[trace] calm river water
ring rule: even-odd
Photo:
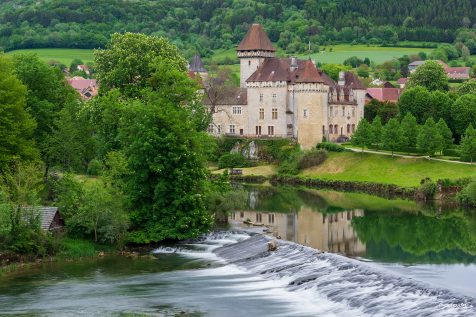
[[[242,206],[230,215],[231,230],[212,233],[200,239],[177,245],[160,247],[147,256],[136,258],[109,256],[100,259],[50,263],[0,279],[0,315],[45,316],[247,316],[476,316],[476,217],[475,213],[456,210],[446,211],[419,206],[413,202],[401,200],[388,200],[362,194],[270,187],[249,187]],[[265,229],[268,237],[278,237],[278,250],[272,253],[264,252],[269,238],[254,233]],[[255,225],[244,225],[244,221]]]

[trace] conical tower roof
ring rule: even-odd
[[[298,69],[295,82],[298,83],[324,83],[324,81],[313,62],[309,59],[303,63],[303,68]]]
[[[275,50],[271,42],[261,24],[252,24],[245,37],[238,46],[237,51],[267,51],[274,52]]]
[[[203,73],[207,72],[201,59],[199,55],[194,55],[189,65],[189,71],[196,72],[203,72]]]

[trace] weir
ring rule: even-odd
[[[305,292],[307,296],[318,298],[323,297],[333,302],[346,304],[350,310],[355,311],[360,315],[383,316],[476,316],[476,299],[458,295],[447,290],[435,288],[375,266],[371,263],[365,263],[338,255],[320,252],[314,249],[290,242],[277,240],[277,250],[272,252],[268,251],[268,243],[272,238],[262,235],[255,235],[246,240],[216,248],[213,252],[219,257],[232,264],[271,280],[287,280],[287,289],[291,292]]]

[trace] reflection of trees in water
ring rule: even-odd
[[[471,215],[459,213],[453,213],[438,217],[419,214],[402,213],[389,215],[366,211],[365,216],[354,218],[352,224],[360,239],[367,244],[368,254],[389,259],[396,257],[400,253],[401,261],[405,258],[410,258],[416,261],[424,261],[433,258],[443,262],[452,261],[453,257],[462,257],[465,253],[468,260],[472,258],[474,263],[476,252],[476,242],[475,219]]]

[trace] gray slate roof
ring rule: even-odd
[[[196,72],[207,72],[201,59],[199,55],[194,55],[189,65],[189,71]]]
[[[58,208],[56,207],[40,207],[39,209],[41,224],[41,229],[45,230],[49,230],[50,228],[56,213],[58,212]]]

